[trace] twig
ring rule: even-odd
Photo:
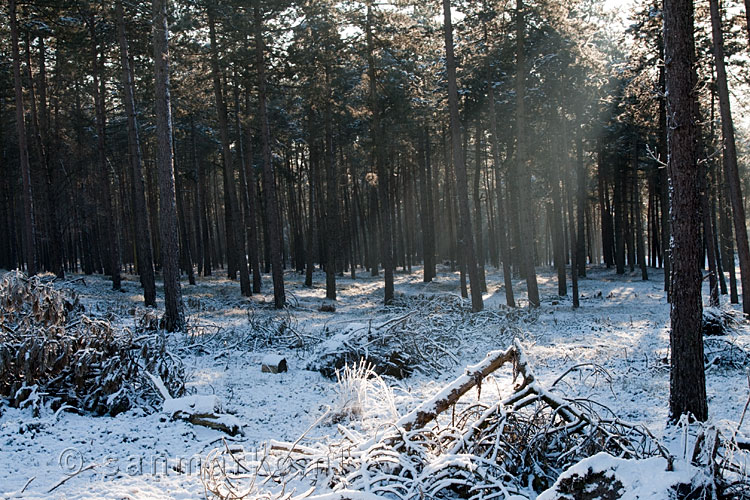
[[[61,486],[69,480],[85,471],[93,469],[101,465],[97,463],[91,463],[72,474],[64,478],[46,492],[50,493],[56,489]]]

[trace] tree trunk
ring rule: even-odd
[[[244,233],[235,185],[235,179],[231,153],[227,109],[227,105],[225,100],[219,63],[213,7],[209,6],[207,10],[211,51],[211,68],[214,91],[219,124],[220,137],[222,148],[223,179],[225,200],[225,209],[226,229],[225,234],[230,278],[235,276],[235,269],[239,271],[241,292],[244,297],[252,294],[245,250]]]
[[[472,310],[476,312],[483,310],[483,302],[480,275],[477,266],[468,197],[466,168],[462,149],[460,123],[458,108],[458,99],[453,41],[453,31],[451,17],[450,0],[443,0],[444,28],[450,119],[454,170],[455,174],[459,214],[461,222],[460,235],[462,242],[462,262],[467,269],[470,283]]]
[[[324,109],[325,121],[325,138],[326,190],[326,223],[327,227],[326,256],[326,299],[336,300],[336,278],[337,254],[341,244],[339,233],[341,228],[338,216],[339,207],[337,193],[337,182],[336,165],[332,125],[332,99],[330,68],[326,65],[325,72],[325,92],[326,92]]]
[[[432,180],[430,150],[430,140],[429,127],[425,124],[422,132],[419,136],[418,163],[419,172],[420,202],[420,217],[422,228],[423,282],[431,282],[435,275],[435,247],[434,224],[432,213],[433,209],[432,188]]]
[[[740,266],[740,276],[742,291],[743,312],[750,315],[750,247],[748,243],[748,239],[744,206],[737,163],[737,156],[733,123],[732,119],[724,57],[723,40],[718,0],[710,0],[711,20],[712,25],[714,57],[716,64],[718,95],[724,145],[724,160],[725,176],[729,189],[730,199],[733,211],[735,235]]]
[[[117,0],[115,7],[120,52],[123,90],[125,110],[127,117],[128,141],[128,150],[130,159],[132,195],[134,202],[135,233],[138,271],[144,292],[144,302],[146,306],[156,306],[156,300],[155,279],[153,265],[153,255],[151,233],[148,221],[148,216],[145,193],[145,183],[143,175],[141,149],[134,94],[134,85],[130,68],[128,43],[126,34],[123,8],[121,0]]]
[[[508,224],[505,214],[506,213],[504,199],[502,192],[500,150],[500,144],[497,123],[494,91],[494,87],[490,81],[489,88],[489,110],[492,141],[493,169],[495,173],[497,210],[498,228],[497,232],[499,240],[500,257],[502,261],[504,285],[506,298],[506,304],[510,307],[515,307],[515,302],[513,290],[512,279],[511,258],[506,229]]]
[[[245,131],[245,147],[244,151],[245,157],[244,166],[245,188],[247,199],[247,209],[248,213],[245,217],[247,236],[247,245],[248,255],[250,262],[250,268],[252,272],[252,293],[261,293],[262,279],[260,265],[258,235],[258,212],[259,208],[255,170],[253,166],[253,155],[252,151],[253,139],[252,129],[249,124],[250,106],[250,95],[249,86],[245,93],[245,111],[248,116],[248,124]]]
[[[644,232],[642,218],[642,212],[641,191],[638,172],[638,140],[637,135],[634,135],[633,150],[634,200],[634,213],[636,228],[636,237],[637,255],[638,261],[641,271],[642,280],[648,280],[648,274],[646,260],[644,238]]]
[[[526,153],[525,101],[526,71],[524,47],[525,27],[524,5],[522,0],[516,0],[516,42],[517,70],[516,81],[517,145],[516,180],[517,198],[520,199],[520,195],[531,196],[531,177]],[[540,305],[538,286],[534,266],[534,239],[532,205],[530,201],[524,210],[519,210],[519,223],[523,230],[519,236],[522,243],[519,255],[522,272],[527,282],[529,305],[535,307]]]
[[[34,205],[25,124],[25,116],[21,75],[20,69],[21,65],[19,49],[18,26],[16,15],[16,0],[9,0],[11,36],[16,113],[16,123],[23,188],[22,192],[24,211],[24,253],[28,276],[37,274],[36,259]]]
[[[564,211],[560,182],[560,167],[559,162],[555,162],[550,166],[551,172],[551,193],[553,204],[552,219],[553,245],[554,262],[557,271],[558,283],[558,296],[567,296],[566,259],[565,255],[564,226],[563,217],[565,210]],[[561,137],[557,137],[556,142],[556,154],[562,159],[565,146]],[[562,123],[563,116],[557,119]]]
[[[476,117],[475,158],[475,173],[473,181],[474,226],[474,230],[476,237],[477,264],[481,289],[483,293],[487,291],[485,268],[485,254],[483,240],[481,202],[480,194],[481,166],[481,156],[482,151],[481,147],[483,131],[481,129],[480,115],[478,113]]]
[[[254,2],[255,58],[258,82],[258,93],[259,117],[261,128],[263,167],[263,198],[265,202],[273,286],[274,292],[274,304],[277,309],[283,308],[286,302],[285,298],[284,281],[282,262],[282,240],[274,171],[271,153],[271,141],[267,110],[265,63],[265,47],[263,37],[262,15],[257,0]]]
[[[577,161],[576,159],[577,194],[576,198],[577,204],[577,230],[576,253],[577,271],[579,277],[586,277],[586,247],[585,218],[587,203],[587,197],[588,177],[585,164],[583,158],[583,135],[582,124],[579,123],[576,129],[576,145]],[[582,120],[581,116],[578,120]]]
[[[170,97],[168,40],[169,36],[167,20],[167,0],[153,0],[153,15],[154,21],[153,30],[155,85],[155,103],[157,150],[156,159],[159,176],[159,197],[160,201],[159,220],[165,300],[164,328],[168,331],[184,330],[185,321],[180,280],[179,261],[179,243],[174,166],[173,161],[172,136],[172,123]]]
[[[367,54],[369,85],[369,95],[372,112],[372,127],[374,158],[377,171],[377,188],[379,201],[380,233],[382,244],[381,257],[384,273],[384,302],[387,306],[392,303],[394,294],[392,229],[390,190],[390,172],[383,154],[384,140],[376,87],[377,78],[375,64],[372,18],[372,5],[369,1],[366,22]],[[375,267],[372,272],[376,272]]]
[[[670,345],[671,351],[670,390],[670,419],[675,423],[682,415],[689,414],[701,421],[706,421],[708,414],[705,384],[703,346],[701,328],[702,314],[701,291],[701,274],[697,263],[701,252],[700,216],[700,169],[696,159],[697,121],[695,114],[695,50],[692,0],[665,0],[663,13],[664,23],[665,83],[667,101],[668,168],[670,177],[672,234],[671,319]]]
[[[108,259],[107,266],[111,275],[113,289],[118,291],[121,287],[119,237],[118,226],[112,203],[110,170],[106,156],[106,147],[105,143],[106,131],[106,114],[104,88],[104,83],[100,69],[104,67],[104,54],[102,49],[100,62],[95,20],[92,13],[88,20],[91,37],[92,75],[93,83],[92,87],[96,112],[97,140],[97,163],[100,194],[104,211],[104,215],[109,235],[107,255]]]

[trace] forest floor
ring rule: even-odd
[[[572,310],[570,297],[557,297],[557,284],[553,269],[540,269],[541,308],[507,310],[501,274],[488,269],[484,314],[471,315],[466,302],[457,299],[458,275],[440,266],[437,279],[429,284],[422,283],[420,269],[411,274],[396,273],[397,308],[382,307],[382,277],[339,277],[336,312],[319,312],[325,296],[324,275],[316,272],[314,289],[303,287],[303,276],[291,272],[285,275],[290,307],[279,313],[270,308],[272,297],[260,293],[247,300],[239,295],[239,284],[219,277],[201,278],[196,286],[182,286],[193,335],[173,338],[187,369],[188,388],[198,394],[215,394],[243,425],[244,435],[231,438],[250,450],[272,440],[293,441],[307,430],[308,437],[324,439],[337,434],[336,418],[324,419],[308,430],[324,413],[335,414],[344,404],[339,384],[311,369],[327,347],[336,346],[336,334],[401,317],[415,307],[430,308],[423,327],[440,329],[436,347],[425,354],[423,369],[400,381],[386,377],[393,395],[387,404],[375,400],[350,419],[363,434],[372,430],[376,423],[404,414],[494,349],[504,349],[518,336],[541,384],[549,386],[570,366],[593,362],[602,369],[566,378],[570,392],[601,402],[623,419],[644,424],[658,437],[665,433],[669,394],[668,345],[669,307],[664,297],[662,272],[650,269],[650,281],[641,281],[639,271],[618,277],[612,269],[592,268],[580,282],[581,308]],[[110,418],[44,410],[36,417],[31,410],[0,407],[0,499],[16,493],[32,478],[22,496],[26,498],[201,498],[205,495],[196,460],[222,444],[223,433],[135,408]],[[79,293],[89,314],[106,317],[120,327],[132,327],[141,309],[138,278],[128,275],[121,292],[112,292],[108,281],[102,276],[70,276],[65,285]],[[708,401],[711,421],[736,426],[748,396],[748,378],[742,368],[717,365],[707,371]],[[494,383],[484,382],[482,400],[508,394],[511,374],[498,372]],[[288,373],[261,373],[261,360],[268,352],[283,355],[289,363]],[[743,322],[728,340],[740,346],[750,345],[750,325]],[[525,299],[525,284],[514,279],[516,296]],[[746,420],[742,428],[750,435],[750,423]],[[265,277],[266,292],[271,279]]]

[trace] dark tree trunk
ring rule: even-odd
[[[485,271],[485,254],[483,241],[481,204],[480,191],[480,182],[482,174],[481,170],[482,136],[483,132],[481,129],[479,112],[476,117],[475,158],[475,173],[473,181],[474,226],[474,230],[476,238],[477,264],[480,284],[482,292],[487,292],[486,276]]]
[[[228,263],[229,278],[235,277],[235,270],[239,271],[241,291],[242,295],[248,296],[252,294],[245,250],[243,223],[241,223],[240,209],[235,188],[235,179],[230,144],[227,105],[225,100],[219,63],[213,8],[209,6],[208,13],[209,32],[211,51],[211,68],[215,99],[219,123],[220,138],[222,147],[223,175],[225,202],[225,216],[226,224],[225,233]]]
[[[144,302],[146,306],[156,306],[156,296],[151,234],[149,224],[145,193],[145,185],[142,168],[142,161],[139,131],[135,106],[134,85],[130,68],[128,43],[125,28],[124,14],[121,0],[117,0],[115,7],[119,42],[125,111],[127,115],[128,141],[128,147],[131,169],[131,180],[135,225],[135,239],[138,271],[144,292]]]
[[[339,206],[337,192],[337,183],[336,164],[332,125],[332,113],[331,109],[333,96],[331,91],[330,70],[326,65],[325,72],[326,95],[325,106],[325,138],[326,192],[326,231],[327,235],[326,248],[326,299],[336,300],[336,270],[338,253],[341,243],[339,236],[340,225],[338,216]]]
[[[429,127],[425,125],[422,132],[419,137],[419,148],[418,152],[419,158],[420,202],[420,215],[422,230],[423,276],[423,282],[430,282],[435,276],[435,241],[433,211],[432,186],[432,171],[430,153],[430,140]]]
[[[387,306],[392,303],[394,294],[392,228],[390,190],[390,172],[383,153],[384,141],[384,136],[381,123],[376,86],[377,78],[375,62],[372,20],[372,4],[368,3],[366,26],[368,72],[369,80],[369,95],[372,112],[372,127],[374,158],[377,171],[377,188],[380,208],[379,213],[380,217],[381,257],[384,273],[384,302]]]
[[[641,191],[638,170],[638,139],[635,135],[633,145],[633,172],[634,180],[633,184],[634,194],[634,213],[636,228],[636,237],[637,255],[638,261],[641,271],[642,280],[648,280],[648,275],[645,251],[643,223],[642,220],[642,212]]]
[[[517,73],[516,77],[517,155],[515,182],[519,200],[521,192],[526,196],[531,196],[531,179],[526,150],[525,103],[526,71],[524,40],[525,36],[525,20],[523,0],[516,0],[516,41]],[[519,225],[524,229],[519,236],[522,242],[519,255],[522,273],[525,277],[527,283],[529,306],[536,307],[540,305],[540,301],[538,287],[534,265],[534,239],[532,205],[530,201],[524,209],[519,211]]]
[[[96,112],[97,140],[97,164],[100,193],[107,227],[109,234],[107,255],[108,259],[107,266],[111,275],[114,290],[121,289],[119,236],[118,225],[112,203],[110,170],[106,156],[106,114],[104,88],[104,81],[100,71],[104,66],[104,55],[102,50],[101,61],[99,57],[98,39],[95,20],[92,13],[88,20],[91,37],[92,75],[93,83],[92,88],[94,97]]]
[[[577,194],[576,198],[577,204],[577,230],[576,253],[577,271],[579,277],[586,277],[586,248],[585,217],[587,206],[587,197],[588,177],[585,164],[583,158],[583,131],[579,123],[576,132],[576,146],[577,158],[576,162]]]
[[[489,89],[489,111],[492,142],[493,167],[495,172],[497,212],[498,228],[497,232],[499,240],[500,257],[502,261],[504,285],[506,298],[506,304],[510,307],[515,307],[515,302],[512,283],[512,279],[511,258],[506,229],[508,225],[505,213],[503,192],[501,178],[500,141],[498,132],[494,92],[494,86],[490,82]]]
[[[693,0],[664,0],[663,16],[664,20],[665,83],[667,101],[668,166],[670,179],[671,202],[670,211],[672,226],[671,326],[670,339],[671,356],[670,385],[670,419],[675,423],[682,415],[689,414],[701,421],[706,420],[708,415],[705,384],[703,346],[701,328],[702,314],[701,291],[701,275],[698,265],[701,249],[700,169],[696,157],[696,142],[698,137],[695,95],[696,86],[693,11]]]
[[[737,163],[737,155],[733,123],[730,105],[727,78],[724,58],[723,39],[718,0],[710,0],[711,19],[713,38],[713,47],[717,76],[716,80],[719,97],[719,105],[722,127],[725,176],[729,189],[730,199],[733,210],[735,236],[740,267],[740,276],[743,295],[742,301],[744,314],[750,314],[750,247],[748,241],[744,204],[743,200]]]
[[[167,0],[153,0],[153,13],[154,19],[153,32],[155,84],[155,104],[157,151],[156,159],[159,176],[159,196],[160,202],[159,221],[162,258],[162,268],[165,296],[164,328],[168,331],[182,330],[186,327],[180,280],[179,261],[179,241],[172,142],[172,123],[170,97],[168,40],[169,36],[167,20]]]
[[[462,246],[462,263],[467,269],[470,283],[472,310],[476,312],[483,310],[483,302],[480,275],[477,266],[468,197],[466,168],[462,149],[460,123],[458,108],[458,99],[453,41],[453,31],[451,19],[450,0],[443,0],[444,28],[450,116],[450,121],[453,155],[453,162],[455,174],[458,206],[461,223],[460,229]]]
[[[9,4],[11,31],[11,38],[15,95],[16,117],[16,123],[23,188],[22,192],[24,209],[24,253],[27,269],[29,276],[37,274],[35,243],[34,205],[32,191],[31,176],[25,125],[25,116],[21,75],[21,65],[19,49],[18,24],[16,17],[16,0],[9,0]]]
[[[249,124],[250,104],[250,92],[246,89],[245,98],[245,110],[248,116],[248,123],[245,133],[245,147],[244,152],[245,156],[244,167],[245,191],[247,198],[247,213],[245,217],[247,236],[247,241],[248,255],[250,262],[250,266],[252,273],[252,293],[261,293],[262,280],[260,266],[258,234],[258,227],[257,223],[259,206],[258,197],[256,186],[257,185],[255,171],[253,164],[253,138],[252,129]]]
[[[578,253],[576,249],[577,240],[574,213],[573,196],[573,190],[569,183],[566,183],[568,220],[571,261],[571,276],[572,302],[573,308],[580,308],[578,282],[578,267],[577,265]],[[574,177],[571,175],[570,180]]]
[[[565,255],[564,226],[563,218],[564,210],[560,182],[560,167],[558,161],[550,166],[551,172],[551,192],[553,204],[552,217],[552,230],[554,262],[557,271],[558,283],[558,295],[563,296],[567,296],[566,259]],[[560,137],[555,141],[558,158],[562,158],[565,145]],[[565,118],[559,117],[560,121]]]
[[[279,309],[284,307],[286,303],[282,262],[282,240],[274,171],[271,153],[271,141],[267,109],[265,65],[265,47],[263,37],[263,24],[261,12],[257,0],[254,2],[255,58],[258,82],[259,119],[261,127],[263,166],[263,190],[267,223],[275,307]]]

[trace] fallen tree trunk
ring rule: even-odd
[[[493,351],[487,354],[486,358],[475,365],[468,366],[465,374],[461,375],[435,395],[404,416],[394,425],[398,428],[402,428],[407,432],[413,429],[422,427],[434,419],[441,413],[452,406],[465,394],[475,386],[481,391],[482,380],[507,363],[514,362],[514,373],[520,350],[516,340],[506,351]]]

